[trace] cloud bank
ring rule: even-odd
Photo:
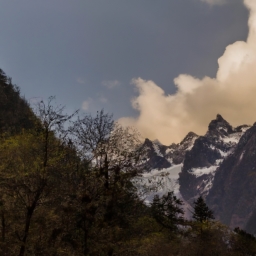
[[[199,79],[186,74],[182,74],[175,78],[174,82],[177,87],[177,93],[170,95],[166,95],[162,89],[152,81],[147,81],[140,78],[131,81],[138,90],[138,96],[132,100],[132,107],[140,112],[138,118],[132,118],[126,117],[119,120],[122,124],[135,126],[141,133],[145,137],[152,139],[157,139],[165,144],[169,144],[173,142],[179,142],[189,131],[193,131],[199,134],[204,134],[206,130],[210,120],[215,118],[217,113],[221,114],[228,121],[234,126],[242,124],[253,124],[256,120],[256,0],[244,0],[244,4],[249,8],[250,14],[248,23],[249,27],[249,33],[246,42],[242,41],[238,41],[231,45],[227,46],[223,55],[218,60],[219,68],[215,78],[206,77]]]

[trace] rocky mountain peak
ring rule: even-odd
[[[152,145],[152,141],[147,138],[146,138],[144,142],[144,145],[147,146],[151,146]]]
[[[252,126],[246,125],[241,125],[235,128],[234,129],[235,132],[241,133],[242,132],[243,133],[251,127]]]
[[[193,132],[189,132],[185,137],[180,143],[179,145],[187,144],[188,143],[194,140],[199,137],[198,135]]]
[[[217,114],[216,119],[216,120],[221,122],[222,121],[227,121],[225,120],[224,119],[220,114]]]
[[[207,136],[219,136],[224,137],[222,136],[227,136],[232,133],[234,132],[233,127],[219,114],[217,114],[216,119],[212,120],[210,123],[208,127],[208,131],[206,135]]]
[[[256,122],[253,126],[243,125],[233,128],[219,113],[215,119],[210,122],[207,133],[203,136],[199,136],[190,131],[180,143],[165,146],[156,141],[145,140],[145,145],[147,152],[145,159],[145,166],[149,167],[137,184],[140,188],[143,186],[149,188],[148,197],[152,199],[153,192],[162,194],[165,191],[175,190],[177,194],[180,194],[187,203],[193,205],[194,200],[200,195],[206,197],[207,202],[211,208],[215,211],[215,217],[231,227],[237,227],[243,228],[256,235],[256,152]]]
[[[180,177],[180,189],[181,193],[186,200],[188,200],[199,194],[204,195],[208,193],[212,186],[217,168],[220,166],[224,159],[234,151],[241,137],[250,126],[242,125],[234,129],[219,113],[216,118],[210,122],[208,131],[205,136],[201,136],[196,139],[194,144],[190,151],[187,152],[184,159],[184,163]]]
[[[182,141],[178,144],[174,143],[169,146],[162,145],[158,140],[152,141],[149,139],[145,139],[143,146],[146,150],[147,159],[144,164],[148,167],[149,170],[155,169],[168,168],[173,165],[177,165],[182,163],[184,159],[186,152],[192,149],[193,146],[195,141],[199,136],[193,132],[189,132]]]
[[[145,167],[145,169],[149,171],[152,169],[156,169],[167,168],[171,166],[171,163],[164,157],[167,146],[162,145],[159,141],[151,141],[150,139],[146,138],[144,142],[143,147],[145,148],[147,153],[146,154],[147,156],[144,163]]]

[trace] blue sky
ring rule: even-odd
[[[211,5],[199,0],[131,0],[127,1],[113,0],[52,0],[36,1],[32,0],[14,1],[6,1],[0,0],[1,7],[0,12],[0,66],[13,80],[20,88],[22,93],[31,103],[35,99],[47,99],[48,96],[55,95],[59,103],[67,106],[68,112],[79,108],[83,111],[93,113],[102,108],[111,113],[117,118],[128,116],[135,117],[139,115],[138,111],[131,106],[131,99],[138,96],[138,91],[131,83],[132,79],[140,77],[146,80],[151,80],[164,90],[165,94],[174,94],[176,90],[173,79],[183,73],[200,78],[207,76],[214,77],[218,69],[217,59],[223,54],[227,45],[240,40],[246,40],[248,32],[247,24],[248,18],[248,11],[240,0],[228,0],[226,4],[221,4]]]

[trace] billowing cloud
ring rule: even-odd
[[[108,81],[102,81],[102,85],[108,88],[108,89],[112,89],[121,85],[120,81],[116,80],[110,80]]]
[[[249,23],[249,34],[246,42],[240,41],[228,46],[223,55],[218,60],[219,68],[215,78],[206,77],[199,79],[186,74],[182,74],[175,78],[174,82],[177,87],[177,93],[170,95],[166,95],[164,91],[156,84],[152,81],[146,81],[140,78],[132,80],[132,82],[138,90],[138,96],[132,100],[132,107],[139,111],[139,118],[124,118],[120,119],[120,123],[135,126],[141,133],[145,137],[160,140],[162,143],[169,144],[173,142],[179,142],[189,131],[193,131],[199,134],[204,134],[211,119],[215,118],[217,113],[221,114],[228,121],[234,126],[242,124],[253,124],[256,120],[256,0],[244,0],[245,5],[249,8],[250,12]]]
[[[227,2],[227,0],[202,0],[200,1],[208,4],[211,5],[220,5],[228,3]]]

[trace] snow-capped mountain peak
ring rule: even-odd
[[[216,118],[210,122],[208,130],[204,136],[199,136],[191,132],[178,144],[173,144],[166,146],[156,141],[145,140],[144,146],[147,152],[145,160],[145,173],[135,179],[134,182],[140,193],[147,202],[151,201],[156,193],[161,195],[173,190],[178,197],[185,201],[185,205],[193,205],[194,200],[200,195],[204,196],[208,204],[215,212],[215,217],[224,223],[233,227],[238,226],[256,234],[256,163],[256,122],[252,127],[247,125],[243,125],[236,127],[232,127],[219,113]]]

